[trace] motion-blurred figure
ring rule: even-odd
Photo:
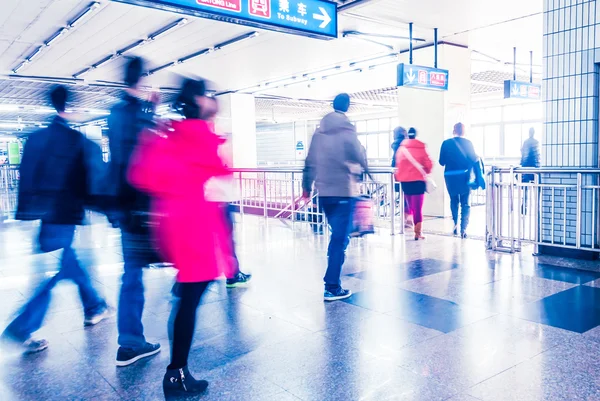
[[[396,162],[397,152],[403,142],[407,137],[407,132],[405,128],[400,126],[395,128],[393,133],[394,137],[394,140],[391,146],[393,152],[391,166],[392,168],[396,169]],[[404,199],[404,223],[406,228],[412,228],[414,225],[410,211],[408,203]],[[396,183],[394,187],[395,193],[400,193],[400,183]]]
[[[328,265],[324,280],[325,284],[324,301],[333,301],[351,297],[351,291],[342,288],[340,278],[346,250],[352,228],[355,199],[359,194],[358,181],[362,174],[368,170],[367,161],[357,136],[356,129],[345,114],[350,108],[350,97],[346,94],[339,94],[333,102],[334,112],[327,114],[321,121],[319,127],[313,136],[305,163],[303,178],[303,189],[305,199],[310,199],[314,184],[319,195],[320,207],[325,213],[331,228],[331,237],[328,249]]]
[[[479,159],[474,149],[472,142],[464,137],[465,133],[465,126],[460,122],[454,125],[453,133],[453,137],[444,141],[441,146],[439,162],[441,166],[445,166],[444,176],[446,185],[450,198],[451,211],[454,224],[453,234],[456,236],[460,234],[460,238],[467,238],[466,231],[468,227],[470,215],[470,195],[471,191],[470,180],[473,166]],[[460,226],[459,223],[459,207],[460,209]]]
[[[426,239],[422,234],[423,213],[422,212],[425,194],[427,189],[427,178],[432,171],[433,167],[433,163],[427,151],[425,143],[417,139],[417,132],[415,128],[408,129],[408,139],[403,141],[396,155],[396,168],[395,177],[401,184],[405,200],[408,205],[408,209],[413,218],[414,224],[414,240],[421,240]]]
[[[540,143],[535,137],[535,130],[532,126],[529,131],[529,138],[523,142],[521,151],[522,155],[520,165],[527,168],[538,168],[541,166],[540,155]],[[521,214],[527,214],[527,210],[529,194],[529,188],[525,186],[524,191],[523,203],[521,207]],[[534,182],[535,178],[534,174],[522,174],[522,183],[529,183]]]
[[[19,342],[24,346],[26,353],[40,352],[48,347],[48,341],[32,339],[31,335],[41,327],[51,299],[51,290],[60,280],[67,279],[72,280],[78,287],[85,314],[84,324],[88,326],[95,325],[111,315],[112,311],[93,287],[89,276],[84,267],[80,264],[72,247],[76,225],[83,224],[85,217],[85,207],[90,206],[101,207],[99,200],[102,193],[98,186],[104,177],[104,165],[100,148],[77,131],[70,128],[67,123],[65,109],[69,94],[65,87],[57,86],[50,94],[51,101],[58,114],[48,128],[33,133],[27,140],[20,169],[21,180],[19,190],[18,206],[16,218],[20,220],[41,220],[41,227],[38,239],[40,250],[44,252],[63,250],[59,272],[43,284],[25,306],[18,316],[4,331],[3,337]]]
[[[224,176],[222,177],[216,177],[210,180],[206,187],[206,192],[207,200],[220,203],[219,204],[225,217],[226,226],[231,249],[231,258],[232,268],[230,274],[227,278],[226,285],[229,288],[233,288],[246,286],[250,282],[252,275],[241,272],[240,267],[239,260],[235,252],[234,207],[232,203],[237,199],[235,195],[235,185],[233,180],[233,176]],[[228,167],[231,167],[233,163],[233,157],[230,139],[225,138],[224,142],[219,148],[219,153],[221,158]],[[214,98],[208,98],[202,118],[212,124],[218,111],[218,104]]]
[[[137,190],[129,184],[126,177],[131,157],[140,135],[143,131],[153,126],[153,116],[154,104],[141,98],[145,95],[139,88],[143,70],[143,59],[133,57],[126,66],[125,77],[126,88],[123,101],[114,107],[108,120],[110,156],[110,183],[114,199],[113,212],[110,217],[121,229],[124,264],[124,271],[118,309],[118,342],[120,346],[116,360],[117,366],[127,366],[141,359],[160,352],[160,345],[147,342],[145,338],[142,317],[144,303],[143,268],[160,260],[154,249],[150,237],[150,230],[148,218],[150,206],[150,199],[148,195]]]
[[[225,176],[231,174],[217,151],[224,141],[212,131],[207,121],[203,120],[203,110],[212,103],[206,96],[206,87],[204,81],[186,80],[177,101],[177,107],[186,119],[172,123],[172,130],[160,136],[156,135],[146,137],[134,155],[129,176],[131,183],[138,188],[152,194],[155,240],[165,260],[172,262],[177,270],[177,290],[179,298],[173,322],[171,360],[163,380],[165,396],[203,392],[209,384],[203,380],[196,380],[188,370],[188,358],[195,330],[196,312],[202,296],[210,282],[224,274],[230,276],[231,263],[219,263],[230,259],[231,252],[224,215],[218,203],[206,200],[205,187],[208,181],[217,176]]]

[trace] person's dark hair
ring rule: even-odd
[[[139,57],[132,57],[127,63],[125,69],[125,75],[124,80],[127,87],[131,88],[136,86],[139,82],[142,76],[144,65],[144,60]]]
[[[345,113],[349,110],[350,106],[350,96],[345,93],[341,93],[343,94],[338,94],[335,98],[333,102],[333,106],[334,110],[340,112]]]
[[[60,85],[53,88],[50,93],[50,100],[55,110],[59,113],[65,112],[67,102],[69,97],[69,90],[64,86]]]
[[[410,127],[408,131],[408,138],[411,139],[415,139],[417,135],[417,131],[414,127]]]
[[[196,97],[206,95],[206,83],[202,80],[186,79],[178,96],[175,103],[175,109],[179,111],[185,118],[194,119],[201,119],[201,110],[199,105],[197,104]]]
[[[396,127],[393,132],[394,136],[394,141],[398,141],[398,140],[406,138],[407,134],[407,132],[405,128],[400,126],[398,127]]]
[[[464,127],[463,123],[459,122],[455,124],[453,129],[455,135],[462,136],[464,135]]]

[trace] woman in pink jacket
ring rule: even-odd
[[[426,146],[422,141],[416,139],[417,133],[416,128],[410,128],[408,132],[408,139],[404,140],[396,153],[396,170],[395,175],[396,181],[400,182],[407,203],[409,207],[409,213],[412,214],[414,223],[414,236],[415,240],[420,240],[424,239],[422,232],[422,225],[423,217],[422,210],[427,184],[426,185],[427,177],[431,172],[433,167],[433,162],[427,151]]]
[[[209,384],[205,380],[195,380],[188,370],[188,357],[195,327],[196,311],[202,296],[210,282],[221,276],[230,274],[228,261],[231,254],[224,217],[217,203],[207,201],[205,194],[205,185],[211,178],[231,174],[218,154],[218,148],[223,142],[213,131],[205,120],[205,113],[215,101],[206,97],[206,89],[203,81],[185,80],[176,104],[185,119],[171,124],[171,129],[159,135],[149,133],[136,151],[129,174],[130,184],[153,195],[154,235],[157,246],[165,260],[173,263],[177,271],[179,303],[173,323],[171,363],[168,367],[163,382],[164,396],[204,392]]]

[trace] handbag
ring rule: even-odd
[[[353,229],[351,235],[353,237],[361,237],[367,234],[374,234],[373,203],[370,197],[366,196],[361,196],[357,198],[353,215]]]
[[[401,147],[402,152],[407,159],[423,176],[425,180],[426,188],[426,193],[432,193],[437,189],[437,185],[433,179],[425,171],[423,167],[410,153],[405,147]]]

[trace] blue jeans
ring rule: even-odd
[[[341,282],[340,278],[343,264],[345,260],[345,254],[350,239],[350,235],[353,223],[353,214],[355,202],[355,198],[343,197],[320,197],[320,204],[328,220],[331,230],[331,236],[328,248],[328,267],[324,279],[325,285],[325,289],[329,291],[336,290],[341,287]]]
[[[85,317],[89,317],[101,312],[106,306],[106,302],[101,298],[93,287],[89,276],[85,269],[81,266],[72,247],[75,230],[75,225],[65,225],[42,224],[39,237],[39,244],[42,252],[50,252],[63,249],[60,265],[60,269],[58,273],[39,287],[34,295],[24,307],[18,316],[10,324],[6,329],[4,334],[10,338],[21,342],[25,341],[36,331],[40,329],[48,309],[51,299],[51,291],[60,280],[67,279],[71,280],[78,286],[79,292],[84,308]]]
[[[135,350],[145,345],[146,341],[142,322],[142,318],[145,301],[144,293],[143,274],[143,269],[152,263],[158,262],[154,254],[149,251],[150,244],[148,235],[133,233],[123,230],[121,234],[123,251],[124,269],[118,307],[118,343],[121,347]]]
[[[221,207],[223,207],[228,238],[230,241],[231,250],[232,254],[232,261],[233,265],[232,272],[232,277],[226,277],[229,278],[234,278],[240,271],[239,264],[239,260],[235,251],[235,236],[234,217],[233,215],[234,211],[234,207],[231,203],[226,203]]]
[[[459,218],[459,206],[460,210],[461,223],[460,225],[461,233],[466,231],[469,223],[470,213],[470,192],[468,191],[462,194],[454,194],[450,195],[450,204],[453,221],[455,226],[459,225],[458,224]]]

